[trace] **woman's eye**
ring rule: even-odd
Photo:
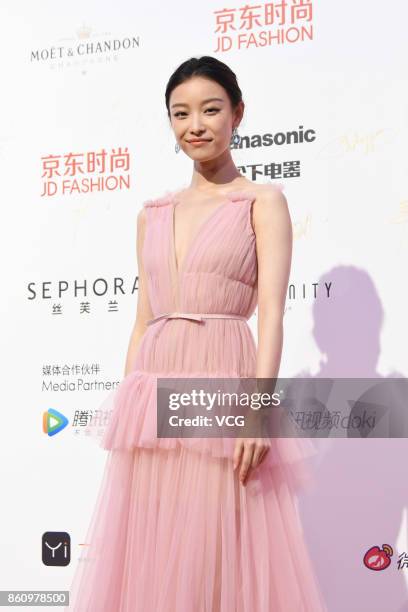
[[[215,108],[209,108],[205,110],[206,114],[208,112],[218,112],[219,110],[220,109],[213,107]],[[179,111],[175,113],[174,114],[175,117],[185,116],[186,114],[186,113],[182,111]]]

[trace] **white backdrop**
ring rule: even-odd
[[[136,218],[143,201],[189,183],[192,163],[183,153],[176,154],[164,102],[165,85],[173,70],[188,57],[209,54],[223,60],[236,72],[247,108],[238,132],[253,144],[232,152],[235,162],[250,180],[268,182],[274,169],[274,180],[283,184],[292,217],[295,241],[285,320],[285,341],[280,376],[291,376],[303,371],[316,376],[405,376],[408,372],[407,290],[406,269],[408,249],[407,120],[407,2],[311,0],[249,5],[232,0],[228,5],[211,0],[198,3],[176,0],[170,3],[106,2],[10,2],[2,2],[0,136],[2,221],[0,246],[3,266],[1,312],[3,399],[1,482],[3,490],[0,529],[0,590],[68,589],[80,553],[107,454],[90,440],[86,426],[90,411],[96,409],[123,374],[128,340],[135,316],[137,299]],[[407,531],[406,440],[373,441],[371,446],[340,440],[322,447],[316,465],[317,487],[299,501],[305,532],[330,611],[402,611],[408,598],[408,567],[397,569],[397,556],[408,551]],[[45,531],[67,531],[71,538],[71,563],[62,567],[47,566],[41,560],[41,537]],[[386,542],[395,548],[390,569],[371,573],[361,562],[366,549]],[[60,411],[70,424],[53,437],[42,430],[43,414],[51,408]],[[299,134],[307,131],[314,138],[300,143]],[[256,314],[250,324],[256,334]]]

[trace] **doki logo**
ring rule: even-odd
[[[387,544],[383,544],[382,549],[377,546],[373,546],[365,553],[363,561],[365,566],[369,569],[376,571],[380,571],[386,569],[390,565],[393,554],[393,550],[391,546]]]

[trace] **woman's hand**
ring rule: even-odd
[[[252,470],[261,464],[270,448],[271,444],[269,439],[263,438],[237,438],[236,441],[234,450],[233,463],[234,470],[240,466],[239,477],[242,484],[246,485],[247,481]]]

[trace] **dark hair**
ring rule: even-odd
[[[238,85],[236,75],[226,64],[215,58],[210,56],[202,56],[198,58],[192,57],[180,64],[171,76],[167,84],[165,94],[165,100],[168,116],[170,116],[169,103],[170,95],[174,88],[194,76],[200,76],[215,81],[223,87],[226,91],[230,100],[233,110],[242,99],[242,92]]]

